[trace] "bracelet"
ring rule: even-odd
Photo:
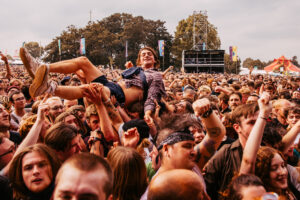
[[[100,141],[101,144],[101,138],[97,137],[92,137],[93,144],[94,143],[98,141]]]
[[[109,97],[105,102],[102,103],[106,104],[109,103],[111,101]]]
[[[203,118],[207,118],[211,115],[213,110],[212,109],[210,106],[209,110],[208,110],[203,114],[200,116]]]
[[[268,118],[264,117],[262,117],[260,116],[260,118],[266,120],[267,122]]]

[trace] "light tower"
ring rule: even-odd
[[[208,18],[206,9],[202,11],[194,11],[193,14],[193,50],[198,50],[207,49],[208,28],[208,22],[207,18]]]

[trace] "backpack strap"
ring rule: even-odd
[[[139,73],[140,78],[143,84],[144,91],[143,94],[144,101],[146,101],[148,94],[148,85],[147,83],[145,74],[143,69],[141,68],[140,72]]]

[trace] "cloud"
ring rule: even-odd
[[[265,61],[284,55],[289,58],[296,55],[300,58],[299,48],[300,44],[300,26],[298,26],[300,19],[298,12],[300,8],[300,1],[296,0],[280,1],[282,0],[254,0],[250,1],[228,0],[154,0],[150,1],[140,0],[128,0],[124,1],[114,0],[109,1],[99,0],[89,0],[85,1],[73,0],[53,0],[49,1],[41,0],[1,0],[0,27],[0,50],[13,54],[14,50],[20,47],[23,42],[35,41],[40,42],[45,46],[50,42],[71,24],[77,27],[84,27],[90,19],[90,11],[92,11],[92,20],[100,20],[114,13],[129,13],[135,16],[140,15],[147,19],[160,20],[164,21],[169,32],[173,35],[179,21],[185,19],[195,11],[208,10],[208,20],[217,27],[220,38],[221,38],[222,48],[228,51],[230,45],[234,45],[238,46],[238,55],[243,59],[250,57],[255,59],[259,58]]]

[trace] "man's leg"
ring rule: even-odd
[[[86,81],[89,83],[98,77],[102,75],[104,75],[85,57],[79,57],[74,59],[62,61],[50,64],[49,67],[49,72],[57,73],[61,73],[66,74],[74,73],[79,70],[82,70],[85,76]]]

